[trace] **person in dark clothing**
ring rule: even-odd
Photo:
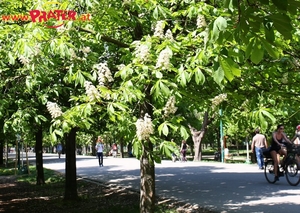
[[[183,163],[185,161],[187,161],[186,156],[186,151],[188,147],[185,140],[182,140],[181,148],[180,151],[182,155],[182,159]]]
[[[270,147],[270,153],[274,162],[274,167],[275,181],[279,181],[278,171],[278,167],[280,162],[280,156],[284,156],[284,158],[285,158],[287,154],[287,150],[286,150],[284,142],[286,142],[292,144],[292,143],[287,137],[284,132],[284,125],[281,124],[277,126],[277,130],[272,134],[272,143]],[[284,163],[284,159],[283,158],[283,161]]]

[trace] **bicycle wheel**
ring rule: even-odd
[[[288,183],[293,186],[297,186],[300,182],[300,170],[298,170],[298,165],[296,160],[295,159],[291,159],[293,160],[288,161],[285,167],[286,178]]]
[[[264,172],[266,180],[270,183],[275,183],[276,181],[275,182],[274,166],[273,160],[267,160],[269,161],[265,162],[265,165]]]

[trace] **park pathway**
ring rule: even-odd
[[[156,192],[159,196],[171,198],[175,198],[182,201],[208,207],[222,213],[232,212],[243,213],[269,213],[280,212],[298,213],[300,210],[300,185],[295,187],[289,185],[284,177],[281,177],[280,181],[275,184],[269,184],[265,179],[263,171],[259,170],[256,165],[240,164],[227,164],[216,162],[189,162],[185,163],[166,161],[162,161],[162,163],[156,165]],[[104,182],[108,184],[118,184],[123,187],[139,190],[140,179],[139,172],[139,161],[134,158],[124,158],[126,159],[108,157],[104,158],[104,167],[99,167],[97,158],[89,156],[77,156],[77,175],[83,178]],[[65,169],[64,156],[60,159],[55,154],[44,154],[44,167],[49,168],[64,173]]]

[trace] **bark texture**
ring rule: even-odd
[[[65,169],[66,167],[65,180],[65,189],[64,200],[78,200],[77,185],[76,162],[76,153],[75,155],[76,149],[76,134],[77,130],[76,128],[72,128],[69,133],[65,135],[66,143],[66,164]]]
[[[194,144],[194,161],[201,161],[202,159],[202,148],[201,143],[204,136],[206,132],[207,127],[211,122],[213,120],[208,119],[208,112],[206,111],[204,115],[203,120],[202,126],[200,130],[198,130],[193,127],[189,125],[190,131],[191,131],[192,137]]]
[[[147,148],[151,149],[152,151],[152,145],[150,141],[149,143],[145,143],[144,146],[143,153],[140,160],[140,173],[141,179],[140,200],[140,213],[154,213],[155,203],[155,168],[153,160],[150,155],[147,154]]]
[[[35,136],[36,142],[35,146],[36,164],[36,169],[37,173],[36,182],[37,185],[41,185],[45,184],[44,176],[43,163],[43,148],[42,143],[43,133],[42,128],[39,128],[36,133]]]

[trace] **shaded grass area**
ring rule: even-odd
[[[26,174],[20,175],[15,175],[14,165],[13,163],[6,167],[0,166],[0,212],[29,212],[33,213],[37,212],[58,213],[62,212],[79,213],[91,212],[92,213],[139,213],[139,193],[122,188],[115,185],[106,185],[103,183],[78,179],[77,182],[78,200],[74,201],[64,201],[63,197],[65,188],[65,178],[61,174],[45,168],[44,167],[45,185],[36,186],[36,174],[35,167],[29,166],[30,175]],[[196,213],[200,212],[203,213],[214,212],[207,209],[168,199],[157,198],[157,203],[155,212],[160,213],[178,213],[185,212]]]

